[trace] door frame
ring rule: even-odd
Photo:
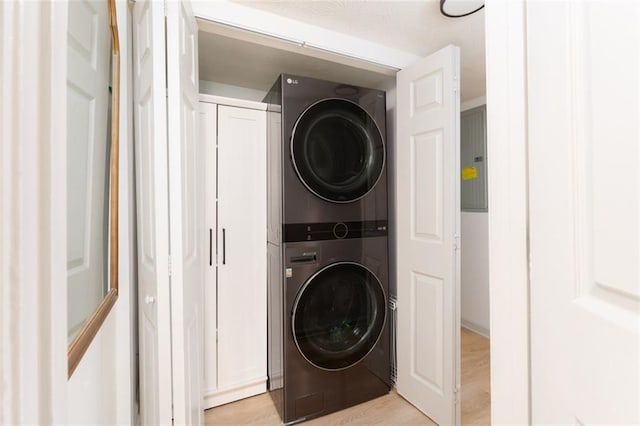
[[[485,27],[487,99],[487,153],[492,165],[488,168],[489,202],[489,257],[491,384],[491,422],[499,423],[530,424],[530,361],[529,316],[528,177],[526,88],[526,0],[489,0],[485,8]],[[357,46],[372,46],[371,42],[353,37],[335,37],[338,33],[236,4],[229,4],[222,8],[196,2],[194,12],[203,30],[264,45],[292,50],[304,54],[390,75],[416,61],[420,57],[376,44],[376,58],[363,58]]]
[[[491,164],[488,171],[489,205],[488,209],[489,227],[489,257],[491,386],[491,422],[497,424],[531,424],[530,384],[529,267],[528,169],[526,39],[526,0],[496,1],[489,2],[485,8],[487,107],[487,155]]]
[[[489,1],[485,9],[486,17],[488,150],[492,163],[488,173],[490,193],[489,202],[489,220],[491,327],[491,357],[492,421],[498,423],[530,423],[529,371],[528,254],[526,99],[526,82],[525,55],[526,41],[524,0]],[[24,321],[11,323],[10,327],[21,328],[36,321],[39,330],[52,338],[53,346],[38,345],[29,349],[32,354],[55,360],[47,369],[55,392],[34,392],[43,396],[29,406],[32,413],[53,413],[53,418],[63,419],[66,408],[66,380],[64,372],[66,356],[65,304],[63,296],[46,302],[51,309],[30,309]],[[52,241],[65,241],[66,218],[60,208],[66,189],[65,179],[61,179],[60,169],[65,160],[58,155],[51,163],[56,178],[50,180],[50,185],[30,198],[41,196],[59,201],[41,207],[41,213],[50,227],[52,234],[41,234],[21,244],[36,248],[49,247],[50,267],[54,277],[50,284],[58,287],[64,280],[65,257],[55,255],[60,249]],[[66,31],[64,19],[65,2],[61,2],[52,7],[46,4],[32,5],[29,13],[51,12],[57,17],[48,32],[52,40],[64,40]],[[216,21],[214,14],[205,18],[270,37],[270,31],[260,29],[258,19],[243,20],[241,14],[228,13]],[[64,90],[63,60],[40,66],[38,72],[51,82],[52,91],[60,95]],[[410,56],[399,56],[385,47],[374,65],[392,68],[410,62]],[[64,146],[64,130],[55,124],[66,122],[58,118],[41,124],[55,135],[56,143],[51,146]],[[332,37],[325,46],[334,61],[341,54],[345,60],[353,61],[340,42]],[[280,26],[276,38],[294,40],[310,26],[296,22],[295,32],[286,38],[289,28]],[[62,97],[43,92],[36,96],[43,101],[31,105],[44,105],[48,102],[59,104]],[[51,155],[49,144],[35,144],[31,147],[33,156]],[[16,180],[7,183],[12,190],[20,191],[28,183]],[[31,289],[45,298],[62,292],[49,293],[50,287]],[[17,382],[29,387],[30,375],[18,373]],[[2,401],[12,405],[21,403],[18,393]],[[1,84],[15,84],[11,76],[2,74]],[[360,58],[360,66],[366,69],[372,66],[372,61]],[[10,28],[5,26],[2,30],[4,40],[10,40]],[[15,45],[22,53],[42,51]],[[11,344],[11,335],[1,334],[2,343]],[[321,49],[312,49],[304,53],[323,56]],[[34,359],[18,356],[15,362]],[[19,102],[16,97],[8,93],[11,102]],[[43,39],[27,39],[39,45]],[[52,108],[54,115],[65,108]],[[29,223],[43,223],[34,218]],[[8,253],[1,252],[1,256],[5,259]],[[52,55],[61,59],[65,55]]]
[[[2,94],[0,112],[0,226],[1,243],[0,256],[0,345],[3,349],[0,365],[3,377],[3,388],[0,394],[0,424],[39,423],[65,424],[67,417],[67,272],[66,157],[67,1],[53,2],[1,2],[0,7],[0,90]]]

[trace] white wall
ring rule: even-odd
[[[489,260],[488,249],[488,212],[461,212],[461,242],[462,246],[461,269],[461,279],[462,295],[461,299],[462,325],[485,336],[489,336],[489,293],[488,264]]]
[[[199,80],[199,91],[200,93],[247,100],[253,101],[262,102],[267,92],[260,90],[215,82],[204,80]]]
[[[67,15],[66,4],[61,2],[0,1],[0,279],[0,424],[64,424],[66,412],[67,363],[66,230],[66,31]]]
[[[67,384],[67,424],[131,424],[136,422],[137,412],[135,397],[135,388],[137,373],[135,365],[135,339],[137,324],[135,317],[136,286],[135,255],[135,232],[133,156],[133,149],[130,89],[130,52],[128,47],[131,43],[130,19],[126,1],[117,0],[117,10],[121,52],[120,145],[120,191],[119,212],[120,216],[119,239],[120,243],[119,262],[119,296],[110,313]]]
[[[461,212],[461,243],[462,247],[461,266],[461,314],[463,326],[488,337],[489,333],[489,283],[488,230],[488,212]],[[460,107],[462,111],[486,104],[486,100],[483,96],[463,103]]]

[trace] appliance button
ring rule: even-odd
[[[346,237],[348,233],[348,229],[347,225],[341,222],[335,224],[333,228],[333,232],[334,236],[338,239],[342,239]]]

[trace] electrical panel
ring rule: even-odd
[[[461,136],[460,134],[461,153],[461,210],[466,211],[487,211],[488,205],[487,178],[486,133],[486,105],[462,111],[460,124]]]

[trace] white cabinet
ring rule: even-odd
[[[266,284],[267,276],[266,123],[265,104],[239,101],[203,95],[201,99],[201,136],[208,148],[207,163],[207,214],[210,254],[204,293],[204,407],[208,408],[266,391],[267,341],[266,315],[267,295]]]

